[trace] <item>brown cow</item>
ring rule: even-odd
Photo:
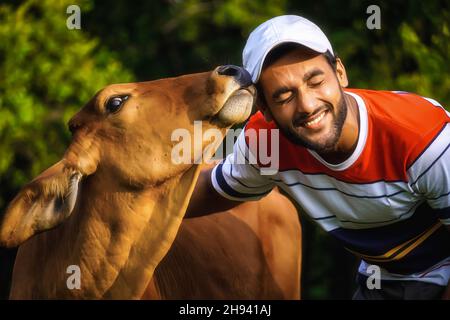
[[[241,69],[233,67],[233,73],[222,67],[211,72],[149,82],[111,85],[101,91],[68,123],[74,137],[63,158],[24,187],[11,203],[0,221],[0,244],[8,247],[20,245],[14,268],[10,298],[83,298],[87,299],[142,298],[298,298],[300,270],[300,229],[295,210],[287,200],[276,192],[258,203],[244,204],[234,211],[186,221],[180,225],[200,169],[199,165],[174,163],[171,153],[174,143],[170,137],[174,129],[183,128],[193,133],[193,120],[203,120],[203,128],[219,128],[223,133],[233,124],[244,121],[250,114],[254,98],[254,89]],[[69,289],[67,285],[67,267],[78,266],[81,272],[81,288]],[[204,141],[195,148],[216,148],[220,141]],[[191,161],[197,155],[199,150],[192,150]]]

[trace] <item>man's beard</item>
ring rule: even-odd
[[[338,113],[336,114],[332,113],[333,119],[333,123],[331,131],[328,135],[328,137],[325,142],[320,142],[312,141],[300,135],[291,128],[293,127],[284,127],[280,126],[278,122],[274,119],[275,122],[285,137],[293,143],[309,149],[314,151],[320,154],[324,154],[329,153],[335,150],[338,141],[341,135],[344,123],[346,119],[347,115],[347,105],[344,98],[344,93],[342,91],[341,97],[336,107],[337,107]],[[333,109],[329,103],[317,109],[327,109],[330,114]]]

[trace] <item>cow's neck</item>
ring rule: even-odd
[[[27,281],[31,282],[29,287],[33,292],[29,294],[34,297],[81,298],[140,298],[149,282],[157,265],[170,248],[180,224],[198,174],[198,168],[194,167],[185,174],[170,179],[159,186],[142,191],[131,191],[108,185],[94,176],[83,182],[77,204],[69,220],[54,230],[38,235],[25,244],[18,254],[26,255],[27,274],[34,274]],[[65,272],[70,265],[79,266],[81,273],[81,290],[67,288],[67,279],[72,275]],[[30,255],[34,256],[30,264]]]

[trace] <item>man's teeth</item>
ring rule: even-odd
[[[317,123],[325,116],[326,112],[322,112],[318,117],[311,121],[305,123],[304,125],[307,126],[311,126]]]

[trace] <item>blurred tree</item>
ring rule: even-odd
[[[218,65],[228,63],[241,64],[241,52],[245,44],[244,40],[253,27],[273,16],[285,13],[286,1],[256,0],[258,1],[230,0],[221,1],[213,0],[208,1],[190,0],[178,1],[174,0],[160,1],[135,0],[132,7],[127,0],[116,0],[113,5],[108,0],[96,0],[94,10],[89,11],[85,19],[88,31],[101,38],[102,43],[115,50],[126,65],[133,70],[138,79],[145,80],[182,74],[209,70]]]

